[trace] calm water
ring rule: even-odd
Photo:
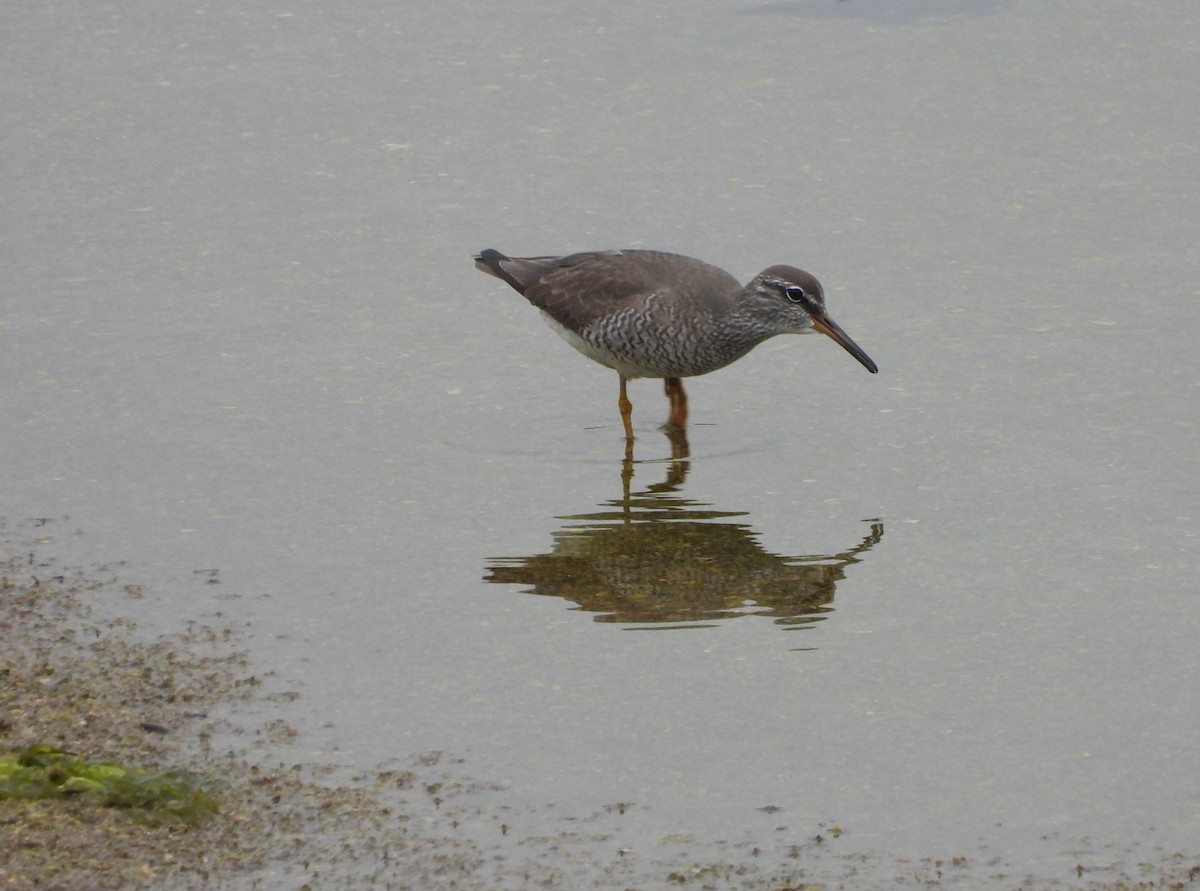
[[[1128,3],[795,2],[602,8],[579,4],[250,8],[227,2],[175,9],[140,1],[0,13],[6,198],[0,217],[7,276],[0,302],[4,517],[56,517],[58,554],[78,563],[125,561],[147,599],[122,606],[150,629],[220,612],[246,630],[256,666],[299,696],[285,716],[302,731],[294,756],[360,768],[434,749],[454,753],[471,775],[503,785],[487,801],[512,816],[508,848],[582,818],[610,836],[595,856],[656,855],[664,841],[737,860],[740,843],[773,852],[836,824],[838,851],[929,858],[987,851],[1023,875],[1065,877],[1087,844],[1192,852],[1200,835],[1197,543],[1197,246],[1200,242],[1195,6]],[[777,338],[727,370],[691,382],[691,460],[672,463],[660,384],[633,384],[638,463],[624,480],[616,375],[577,356],[511,290],[473,270],[469,255],[489,245],[516,254],[646,245],[701,256],[745,279],[771,263],[797,264],[822,278],[832,314],[881,366],[874,377],[824,337]]]

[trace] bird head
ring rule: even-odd
[[[776,265],[759,274],[746,289],[748,298],[754,303],[754,314],[775,329],[777,333],[802,333],[815,330],[830,337],[872,373],[879,371],[877,365],[841,328],[826,312],[823,289],[819,281],[809,273],[791,266]]]

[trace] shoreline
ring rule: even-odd
[[[840,853],[835,839],[817,839],[785,860],[768,854],[752,865],[713,854],[711,847],[649,844],[639,855],[616,848],[604,837],[573,838],[565,816],[561,838],[522,838],[509,813],[491,806],[485,795],[502,787],[463,778],[462,762],[442,752],[412,754],[405,765],[374,769],[339,783],[328,779],[338,771],[327,765],[270,763],[276,742],[289,741],[298,731],[272,718],[251,658],[229,628],[200,624],[148,641],[139,640],[136,623],[124,618],[103,618],[95,605],[100,594],[141,598],[141,588],[126,580],[100,581],[85,570],[64,571],[40,552],[47,540],[14,541],[20,531],[0,520],[0,756],[34,745],[48,745],[84,759],[156,771],[183,770],[198,777],[219,806],[219,813],[196,824],[140,824],[118,809],[85,805],[76,799],[21,800],[0,798],[0,890],[113,891],[120,889],[451,889],[548,887],[744,889],[755,891],[900,887],[1063,888],[1102,891],[1200,886],[1200,857],[1153,850],[1153,863],[1135,840],[1105,859],[1048,880],[979,854],[905,860],[889,856]],[[255,708],[259,727],[234,727],[219,715],[237,703]]]

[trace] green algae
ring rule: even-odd
[[[33,745],[20,750],[15,757],[0,757],[0,799],[40,800],[69,798],[81,804],[119,809],[138,821],[154,824],[167,823],[196,824],[219,811],[217,803],[201,786],[199,778],[185,771],[154,772],[113,763],[91,762],[45,745]]]

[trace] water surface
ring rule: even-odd
[[[7,265],[0,325],[5,516],[54,518],[59,553],[82,564],[125,561],[148,594],[132,608],[149,629],[219,612],[244,628],[264,677],[300,695],[285,717],[301,731],[294,756],[358,769],[430,750],[453,752],[473,776],[500,784],[485,806],[504,809],[511,834],[479,836],[519,859],[521,840],[559,834],[566,820],[593,820],[597,857],[720,856],[736,862],[755,846],[782,863],[789,846],[823,833],[840,855],[1001,858],[1012,874],[1067,881],[1076,862],[1194,849],[1199,836],[1196,534],[1197,147],[1194,6],[1141,3],[871,4],[870,2],[653,5],[621,9],[547,3],[389,9],[355,2],[324,9],[123,3],[4,12],[3,149],[10,176],[0,230]],[[469,255],[489,245],[514,254],[650,246],[700,256],[745,279],[774,262],[802,266],[822,278],[832,314],[881,366],[872,376],[825,338],[777,338],[726,370],[691,382],[690,460],[672,463],[660,385],[633,383],[638,461],[627,479],[614,375],[574,354],[512,291],[474,271]]]

